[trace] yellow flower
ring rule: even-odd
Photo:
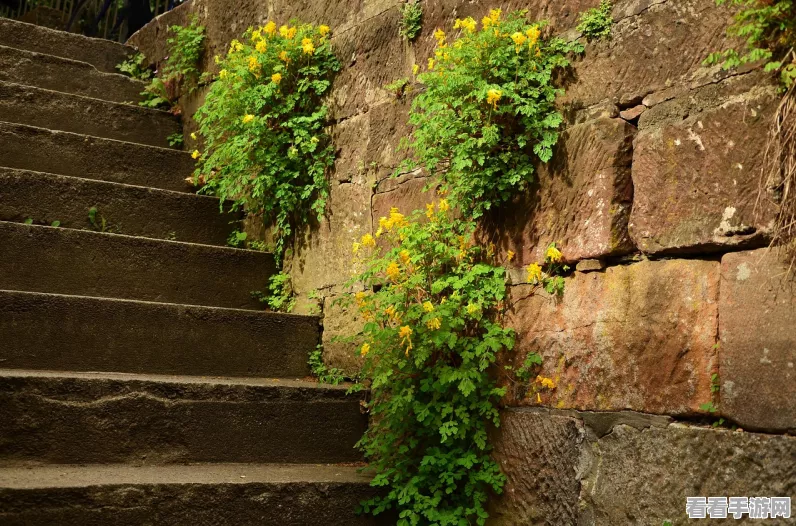
[[[248,114],[246,114],[242,119],[243,124],[247,124],[255,119],[254,115]]]
[[[254,73],[258,71],[260,66],[260,65],[256,56],[253,55],[249,57],[248,62],[248,68],[250,72]]]
[[[265,53],[267,49],[267,44],[265,40],[261,40],[259,41],[258,41],[255,47],[258,52],[261,53]]]
[[[227,70],[226,69],[222,69],[219,73],[219,78],[222,79],[222,80],[227,78],[228,74]]]
[[[288,26],[284,25],[281,25],[279,29],[279,34],[283,37],[287,38],[288,36],[289,30]]]
[[[446,37],[444,31],[440,30],[438,27],[434,33],[434,37],[437,41],[438,44],[442,44],[444,41]]]
[[[384,311],[386,315],[392,319],[397,319],[397,313],[396,309],[394,305],[390,305]]]
[[[435,205],[433,202],[431,203],[426,204],[426,216],[430,219],[432,219],[434,215],[435,209]]]
[[[449,204],[447,200],[448,199],[440,199],[438,206],[440,211],[443,212],[447,212],[449,209]]]
[[[399,254],[399,256],[401,260],[404,265],[408,265],[410,261],[410,253],[406,250],[402,250]]]
[[[542,278],[542,270],[540,266],[536,263],[531,263],[527,268],[527,280],[532,283],[538,283]]]
[[[279,73],[274,73],[271,77],[271,79],[273,83],[278,84],[281,82],[282,78],[281,74]]]
[[[507,259],[508,261],[512,261],[515,255],[515,252],[511,250],[510,249],[507,253]]]
[[[312,40],[308,38],[304,38],[303,40],[302,38],[302,49],[305,54],[313,54],[315,50]]]
[[[441,322],[440,318],[436,317],[427,322],[427,327],[432,330],[436,330],[441,328]]]
[[[519,53],[521,46],[526,42],[527,38],[524,34],[519,32],[516,32],[511,35],[511,39],[514,41],[516,48],[516,52]]]
[[[195,132],[192,132],[190,135],[191,139],[196,140],[197,140],[197,136]]]
[[[288,31],[287,38],[289,39],[293,39],[295,36],[297,32],[297,28],[295,27],[290,27]]]
[[[276,32],[276,25],[273,21],[269,21],[263,28],[263,31],[270,36],[273,36]]]
[[[376,232],[375,235],[376,238],[379,238],[383,233],[383,228],[381,227],[379,227]]]
[[[401,326],[399,330],[399,337],[404,338],[404,339],[410,336],[413,332],[413,330],[408,326]]]
[[[428,301],[427,301],[423,303],[423,308],[425,311],[429,313],[434,311],[434,307],[432,303]]]
[[[484,17],[482,20],[482,24],[484,29],[485,29],[489,28],[492,23],[492,20],[488,17]]]
[[[554,381],[550,378],[545,377],[541,376],[537,376],[536,380],[539,384],[540,382],[543,387],[550,389],[554,389],[555,385]]]
[[[260,30],[253,30],[251,38],[252,42],[256,42],[258,40],[262,39],[262,36]]]
[[[220,64],[221,60],[221,59],[219,55],[215,55],[214,58],[214,63],[216,64]]]
[[[407,224],[404,215],[400,213],[396,207],[392,207],[390,211],[390,216],[387,222],[390,228],[395,227],[399,228],[404,226]]]
[[[362,291],[360,291],[356,293],[355,297],[358,305],[362,306],[365,303],[366,293]]]
[[[319,34],[323,37],[327,35],[330,31],[330,27],[326,25],[320,25],[318,28]]]
[[[361,348],[360,354],[364,357],[365,356],[369,353],[370,349],[370,345],[368,343],[364,343]]]
[[[487,93],[487,103],[492,104],[496,109],[497,102],[502,98],[502,91],[494,89],[490,89]]]
[[[417,75],[419,71],[420,68],[419,67],[417,64],[414,64],[412,69],[413,75]]]
[[[477,305],[472,303],[469,303],[466,308],[468,314],[472,316],[476,314],[480,309],[481,308]]]
[[[361,239],[362,246],[367,247],[375,247],[376,243],[375,244],[375,240],[372,235],[368,233],[368,234],[363,235]]]
[[[355,254],[357,254],[361,247],[360,243],[358,242],[354,242],[352,246],[352,252]]]
[[[562,261],[562,254],[554,245],[550,245],[546,251],[545,258],[549,260],[554,263]]]
[[[230,49],[229,53],[232,54],[232,53],[241,51],[243,49],[243,45],[237,40],[233,38],[230,45]]]
[[[432,58],[429,58],[428,61],[428,70],[433,70],[435,62],[436,61]]]
[[[393,261],[388,266],[386,270],[387,275],[394,283],[398,280],[400,276],[400,268],[397,263]]]
[[[539,393],[537,391],[537,403],[541,404],[542,402],[541,398]]]
[[[526,32],[528,39],[529,48],[531,48],[535,45],[538,40],[540,35],[540,29],[536,26],[531,26]]]
[[[193,159],[198,159],[201,155],[201,154],[198,150],[194,150],[194,151],[191,155]]]
[[[289,59],[287,51],[283,50],[278,54],[278,58],[283,61],[285,62],[289,62]]]
[[[489,17],[493,23],[498,23],[500,19],[502,13],[502,9],[492,9],[490,12]]]
[[[475,20],[471,17],[467,17],[467,18],[463,20],[459,19],[456,19],[454,26],[455,29],[463,28],[469,31],[469,32],[473,32],[476,28],[476,24]]]

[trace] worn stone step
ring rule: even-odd
[[[69,371],[108,371],[136,373],[234,376],[239,377],[304,377],[310,373],[306,362],[320,340],[318,319],[314,317],[246,310],[194,306],[2,290],[0,297],[0,366],[9,369],[49,369]]]
[[[55,30],[35,25],[0,17],[0,45],[35,52],[81,61],[92,65],[101,71],[112,73],[118,72],[114,67],[123,61],[129,56],[136,52],[133,48],[119,43],[103,39],[91,38],[73,33]]]
[[[164,464],[193,462],[336,463],[362,460],[354,446],[366,428],[366,416],[361,413],[359,397],[346,395],[347,386],[325,386],[311,381],[116,374],[110,373],[71,373],[0,369],[0,465],[7,467],[44,463],[119,463]]]
[[[11,168],[16,168],[63,175],[178,191],[193,191],[184,180],[193,173],[194,161],[187,152],[108,139],[18,124],[0,122],[0,165]]]
[[[32,469],[18,468],[0,469],[0,522],[6,526],[72,525],[89,526],[191,525],[236,526],[272,525],[289,526],[358,526],[396,523],[355,514],[357,504],[376,493],[369,486],[370,478],[355,467],[334,465],[280,464],[193,464],[189,465],[135,467],[123,465],[69,465],[43,466]]]
[[[7,222],[0,222],[0,242],[5,256],[0,259],[0,289],[65,294],[247,309],[261,309],[259,302],[251,296],[251,290],[262,290],[275,270],[274,257],[269,253],[122,235]]]
[[[0,45],[0,80],[47,89],[122,103],[129,102],[137,104],[141,99],[141,93],[145,87],[144,83],[118,73],[107,73],[101,72],[88,63],[41,53],[27,51]]]
[[[110,102],[98,99],[7,82],[0,82],[0,121],[30,125],[45,128],[162,147],[170,147],[167,139],[170,135],[181,132],[181,126],[177,117],[168,112],[144,108],[139,106]]]
[[[89,209],[96,208],[96,223],[102,216],[106,220],[107,228],[128,235],[215,245],[226,246],[229,234],[240,226],[240,214],[221,213],[218,199],[206,196],[23,170],[0,167],[0,220],[18,222],[32,219],[35,224],[49,225],[58,220],[62,228],[95,229],[89,219]]]

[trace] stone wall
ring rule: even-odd
[[[761,163],[778,97],[772,80],[754,68],[728,73],[701,65],[705,56],[730,44],[723,35],[732,13],[709,0],[618,0],[613,10],[615,23],[611,40],[591,43],[573,65],[560,105],[568,121],[552,162],[538,169],[539,180],[530,190],[487,218],[480,235],[517,255],[512,274],[510,320],[518,335],[515,364],[532,351],[544,356],[543,374],[556,380],[556,389],[530,396],[526,385],[511,387],[497,453],[510,480],[505,496],[495,501],[495,524],[655,524],[684,522],[685,496],[734,495],[795,496],[796,474],[796,283],[786,280],[775,251],[767,249],[773,209],[756,202]],[[164,58],[166,27],[196,12],[208,33],[207,69],[248,26],[293,18],[332,25],[334,43],[344,67],[336,79],[330,99],[337,156],[327,216],[297,237],[289,265],[301,312],[319,308],[324,317],[325,361],[350,371],[357,367],[356,349],[332,341],[333,336],[357,330],[357,317],[334,304],[350,274],[352,241],[368,231],[394,205],[407,212],[433,199],[422,171],[390,177],[402,157],[394,148],[407,133],[408,100],[398,100],[382,86],[410,74],[413,63],[423,64],[433,49],[433,31],[469,14],[479,19],[491,7],[528,9],[531,16],[549,19],[552,32],[576,39],[577,14],[600,0],[425,0],[423,30],[412,46],[398,37],[399,0],[196,0],[155,20],[130,39],[154,62]],[[577,271],[568,277],[563,299],[549,297],[525,283],[522,267],[541,258],[541,250],[554,240]],[[183,101],[187,134],[194,128],[189,116],[201,101],[201,94]],[[720,416],[744,432],[709,427]],[[699,407],[712,400],[719,408],[712,415]],[[314,290],[321,299],[317,305],[307,298]],[[718,374],[718,394],[712,388],[712,374]]]

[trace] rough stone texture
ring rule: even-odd
[[[614,101],[626,107],[635,106],[648,94],[679,84],[703,84],[711,81],[716,68],[706,68],[700,64],[709,53],[730,47],[725,31],[733,13],[731,9],[700,0],[630,0],[614,7],[614,16],[617,21],[612,28],[612,38],[589,44],[582,58],[574,62],[566,94],[560,102],[583,107],[605,100]]]
[[[578,476],[582,444],[584,437],[583,424],[576,419],[507,409],[502,415],[501,426],[496,440],[494,455],[508,479],[502,496],[491,500],[490,524],[524,526],[534,524],[576,524],[578,515],[578,499],[581,485]]]
[[[505,251],[511,250],[516,253],[515,264],[522,265],[544,261],[544,253],[550,242],[556,242],[567,261],[624,254],[634,249],[627,232],[627,224],[633,197],[633,187],[630,175],[634,127],[621,119],[601,118],[573,126],[561,135],[550,165],[540,165],[535,176],[537,181],[527,191],[510,204],[499,208],[491,214],[483,236]]]
[[[303,377],[309,374],[307,357],[320,340],[318,319],[314,317],[251,311],[109,299],[20,292],[0,291],[0,341],[4,342],[0,351],[0,362],[4,368],[85,371],[113,371],[131,373],[218,375],[242,377]]]
[[[104,217],[110,230],[128,235],[226,246],[228,236],[237,227],[240,214],[220,213],[219,200],[211,197],[70,177],[0,167],[0,220],[21,222],[29,218],[36,224],[49,225],[58,220],[62,228],[91,229],[88,212],[93,206]]]
[[[144,83],[119,74],[100,72],[89,64],[69,59],[6,47],[0,45],[0,81],[19,83],[62,92],[86,96],[119,103],[140,101]]]
[[[292,277],[294,292],[305,295],[314,290],[329,289],[343,284],[352,277],[352,243],[366,233],[371,232],[371,222],[370,211],[372,190],[370,186],[351,183],[333,184],[327,206],[327,214],[319,225],[315,225],[296,236],[296,242],[290,272]]]
[[[365,430],[368,418],[360,412],[359,399],[346,395],[346,386],[326,387],[310,382],[279,380],[204,379],[193,377],[162,377],[83,373],[48,373],[4,370],[0,374],[0,415],[4,424],[0,430],[0,463],[9,466],[35,462],[63,464],[124,462],[136,464],[151,464],[197,462],[265,462],[318,463],[359,461],[361,455],[353,446]]]
[[[775,431],[796,431],[796,300],[796,282],[786,277],[787,265],[782,263],[778,252],[767,249],[727,254],[722,258],[719,312],[720,359],[719,372],[721,386],[719,410],[722,414],[747,429],[761,429]]]
[[[107,102],[98,99],[72,95],[22,85],[0,82],[0,121],[23,124],[50,129],[83,134],[162,147],[169,147],[168,136],[181,131],[178,119],[170,113],[130,105]]]
[[[134,51],[130,47],[108,40],[87,37],[62,31],[56,31],[35,25],[23,23],[3,17],[0,21],[0,45],[77,60],[93,65],[99,70],[109,73],[117,72],[115,66],[125,60]]]
[[[556,389],[540,391],[542,404],[553,407],[598,410],[630,409],[644,412],[681,415],[699,413],[699,405],[711,400],[710,377],[716,366],[717,303],[718,299],[719,264],[711,261],[669,260],[610,267],[603,272],[577,273],[566,280],[566,289],[562,299],[553,298],[529,285],[511,287],[512,307],[506,322],[516,329],[515,363],[519,365],[528,353],[537,352],[543,357],[541,375],[555,379]],[[510,398],[519,403],[536,403],[536,397],[530,394],[526,400],[522,389],[515,389]]]
[[[663,429],[652,427],[641,430],[621,424],[591,447],[591,465],[581,491],[581,523],[610,526],[622,524],[642,524],[659,525],[668,520],[675,524],[686,524],[685,504],[687,496],[792,496],[796,490],[796,438],[671,425]],[[777,519],[762,521],[767,524],[790,525],[790,520]],[[731,519],[727,524],[740,522]]]
[[[349,377],[353,377],[359,372],[361,365],[360,355],[359,351],[362,343],[361,333],[365,322],[360,316],[356,305],[351,302],[339,301],[346,298],[342,296],[332,296],[324,298],[323,311],[323,332],[322,337],[324,361],[331,366],[339,368]],[[349,338],[354,336],[354,342],[340,341],[341,338]]]
[[[429,181],[428,177],[420,175],[418,171],[396,178],[389,178],[380,182],[373,197],[372,206],[372,212],[373,224],[377,226],[379,218],[389,216],[391,208],[395,207],[402,213],[408,216],[415,210],[424,211],[427,204],[436,200],[435,188],[424,190]]]
[[[375,165],[378,171],[377,178],[381,180],[392,174],[401,162],[409,156],[409,150],[398,151],[398,146],[402,138],[408,138],[412,128],[408,122],[412,98],[408,93],[400,99],[391,97],[385,102],[371,107],[367,114],[370,122],[368,143],[366,155],[366,162],[368,166]]]
[[[14,257],[0,258],[0,289],[133,299],[149,301],[250,309],[263,309],[250,293],[263,287],[275,270],[273,255],[260,252],[134,237],[122,235],[0,222],[0,244]]]
[[[93,179],[179,191],[191,191],[184,179],[192,174],[194,162],[189,153],[167,149],[44,129],[30,126],[0,122],[0,156],[4,167],[46,172],[89,179]]]
[[[630,234],[637,246],[646,253],[684,253],[720,251],[739,246],[759,246],[765,243],[772,214],[771,209],[755,215],[755,204],[763,156],[766,148],[770,123],[777,101],[773,88],[761,87],[742,95],[716,102],[714,107],[661,122],[654,126],[642,128],[635,142],[632,172],[635,193],[630,225]]]
[[[370,123],[368,115],[358,115],[341,122],[332,129],[332,141],[336,150],[336,154],[333,177],[338,183],[352,183],[361,184],[366,183],[369,177],[369,167],[366,162],[366,158],[370,135]]]

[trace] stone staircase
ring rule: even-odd
[[[0,19],[0,396],[0,525],[128,525],[217,524],[341,525],[372,523],[353,513],[357,503],[371,494],[367,479],[352,466],[362,459],[353,447],[367,425],[356,398],[345,396],[345,388],[323,386],[308,380],[307,356],[320,339],[316,317],[266,313],[249,292],[263,287],[276,266],[270,254],[225,247],[235,216],[220,214],[217,199],[193,194],[183,181],[193,170],[189,154],[167,148],[166,136],[180,130],[173,115],[136,106],[143,84],[115,73],[114,67],[131,51],[122,45]]]

